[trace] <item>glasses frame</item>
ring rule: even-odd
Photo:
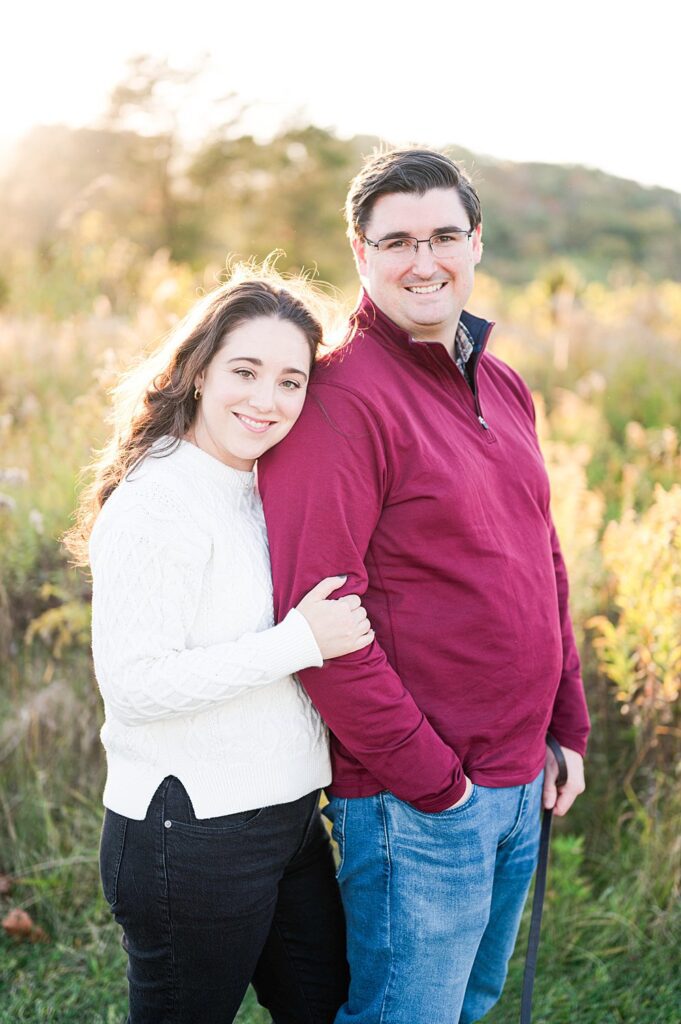
[[[437,259],[444,258],[434,253],[432,241],[442,235],[465,235],[468,241],[476,229],[474,228],[468,230],[456,228],[445,231],[438,231],[433,233],[429,238],[423,239],[418,239],[413,236],[404,235],[392,236],[386,236],[376,241],[371,240],[365,235],[362,236],[366,243],[380,252],[380,243],[387,241],[391,241],[400,240],[412,242],[411,252],[415,258],[418,254],[418,245],[427,243],[433,257]]]

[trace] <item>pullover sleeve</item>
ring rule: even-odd
[[[368,582],[367,566],[371,539],[387,495],[390,471],[379,426],[364,402],[343,387],[318,385],[311,393],[293,431],[259,461],[259,485],[267,523],[274,584],[275,614],[280,618],[322,577],[347,573],[349,577],[341,593],[365,594]],[[465,776],[456,754],[437,734],[395,672],[377,641],[365,649],[300,673],[301,681],[337,739],[387,789],[424,812],[438,812],[454,804],[465,792]]]
[[[590,728],[590,724],[581,672],[580,661],[569,611],[569,588],[567,572],[555,527],[549,511],[548,518],[560,616],[563,657],[562,673],[554,704],[549,730],[561,745],[569,748],[584,756]]]
[[[93,576],[92,643],[96,677],[109,712],[123,724],[134,726],[202,711],[244,693],[249,688],[265,685],[304,667],[322,664],[321,654],[306,619],[294,608],[278,626],[203,647],[188,647],[188,636],[197,612],[205,570],[211,556],[211,540],[190,521],[180,522],[156,517],[145,508],[137,506],[96,527],[91,544],[91,561]]]

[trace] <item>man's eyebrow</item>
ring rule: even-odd
[[[446,225],[435,229],[431,234],[431,236],[451,232],[467,232],[468,230],[456,225]],[[391,239],[411,237],[417,237],[408,231],[404,230],[402,231],[393,231],[381,236],[382,239]]]
[[[239,357],[233,357],[228,360],[227,363],[240,362],[246,362],[259,367],[263,367],[263,362],[260,358],[245,356],[241,356]],[[286,367],[281,372],[285,374],[297,374],[307,379],[307,373],[299,368],[291,367]]]
[[[441,234],[451,232],[467,232],[471,229],[466,229],[461,227],[457,225],[449,225],[435,229],[434,234]]]

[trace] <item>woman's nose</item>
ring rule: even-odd
[[[250,397],[249,402],[254,408],[264,412],[273,409],[275,402],[275,389],[273,385],[263,382],[254,390]]]

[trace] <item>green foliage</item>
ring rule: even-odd
[[[474,160],[485,213],[486,248],[492,252],[484,257],[488,268],[494,275],[510,282],[520,282],[541,274],[552,253],[572,261],[585,277],[603,279],[623,267],[637,266],[653,277],[678,279],[679,239],[678,229],[680,214],[677,196],[670,190],[645,188],[635,183],[583,167],[487,160],[476,156]]]
[[[183,141],[182,131],[201,69],[177,70],[154,58],[141,56],[131,62],[127,76],[116,86],[96,127],[73,129],[58,125],[34,129],[15,150],[0,180],[0,218],[2,222],[0,301],[16,311],[65,316],[88,307],[102,294],[116,311],[129,312],[136,307],[138,278],[146,261],[161,248],[168,251],[175,262],[222,267],[229,252],[262,258],[276,248],[286,251],[289,269],[317,267],[321,277],[339,288],[354,288],[354,270],[341,216],[348,182],[379,142],[373,137],[340,138],[319,126],[299,124],[284,127],[265,145],[243,131],[244,106],[233,93],[218,102],[223,122],[190,149]],[[574,291],[577,279],[605,281],[632,270],[653,280],[681,279],[681,209],[676,193],[660,188],[648,188],[583,167],[501,162],[453,146],[450,151],[473,174],[484,208],[486,270],[500,280],[519,285],[544,275],[559,308],[563,293]]]
[[[91,625],[90,603],[79,599],[71,599],[65,590],[52,584],[44,584],[40,589],[40,597],[47,600],[55,599],[59,602],[31,620],[25,634],[25,643],[30,646],[37,637],[50,649],[55,659],[60,659],[64,651],[74,647],[89,648]]]
[[[670,952],[677,949],[681,938],[681,913],[677,904],[665,915],[651,899],[650,887],[641,879],[631,861],[639,855],[639,848],[629,841],[624,851],[614,851],[595,870],[585,864],[583,840],[572,836],[556,835],[553,841],[533,1007],[536,1024],[670,1024],[676,1022],[681,998],[681,978],[671,967]],[[529,913],[526,914],[502,999],[485,1020],[492,1024],[503,1024],[518,1017]],[[606,879],[599,889],[592,879],[594,873]]]
[[[125,1001],[123,952],[99,890],[96,861],[104,761],[99,739],[101,710],[88,649],[89,583],[69,567],[57,540],[70,523],[80,468],[105,440],[106,393],[120,368],[164,334],[201,290],[218,281],[227,251],[261,255],[283,245],[282,269],[319,264],[320,275],[353,293],[357,285],[340,214],[348,181],[375,140],[342,140],[317,127],[288,127],[265,147],[241,131],[233,97],[225,104],[226,123],[190,154],[183,152],[170,96],[181,97],[184,83],[140,58],[98,130],[43,129],[28,137],[7,172],[0,198],[3,223],[0,352],[0,871],[16,879],[11,898],[0,896],[0,912],[22,905],[50,935],[50,943],[19,947],[0,934],[0,1021],[110,1024],[121,1019]],[[673,1024],[681,995],[668,953],[680,944],[681,806],[673,785],[679,747],[681,491],[681,286],[671,280],[654,283],[644,275],[681,277],[678,197],[579,168],[501,164],[460,153],[475,170],[485,209],[486,265],[498,279],[479,274],[471,309],[498,320],[492,348],[519,369],[535,390],[538,428],[552,483],[553,510],[570,572],[572,609],[582,650],[594,730],[587,768],[588,788],[565,822],[557,822],[535,1004],[537,1024]],[[511,968],[509,988],[489,1024],[517,1018],[523,939]],[[240,1024],[264,1024],[267,1018],[249,993]]]
[[[588,624],[599,634],[594,642],[602,670],[617,687],[616,697],[621,703],[623,713],[630,716],[635,726],[637,741],[636,769],[656,770],[672,789],[681,771],[678,740],[681,735],[681,575],[681,487],[675,486],[668,492],[657,486],[651,506],[639,516],[630,508],[619,522],[611,522],[605,532],[602,544],[606,569],[612,574],[613,603],[616,610],[615,622],[602,615],[593,617]]]
[[[127,988],[125,980],[126,958],[120,946],[119,929],[103,917],[96,922],[90,920],[84,929],[74,920],[73,942],[36,946],[18,945],[0,936],[0,1024],[99,1024],[122,1024],[127,1008]],[[257,1005],[254,993],[250,989],[234,1024],[269,1024],[271,1017]],[[78,930],[84,930],[84,936],[78,941]]]

